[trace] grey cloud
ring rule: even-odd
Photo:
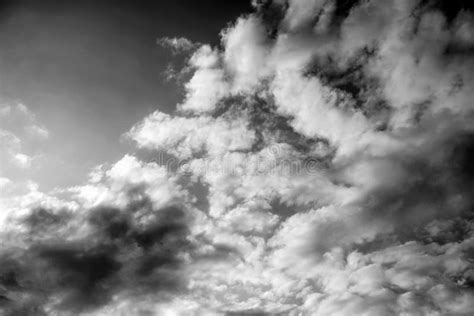
[[[91,233],[83,238],[75,240],[68,240],[63,237],[55,239],[53,233],[55,226],[64,225],[71,217],[67,210],[60,213],[44,209],[35,210],[24,222],[30,234],[36,235],[46,231],[45,238],[38,240],[38,236],[26,245],[26,249],[8,249],[2,253],[2,294],[5,301],[4,306],[12,315],[30,305],[32,310],[45,312],[51,303],[54,310],[73,314],[94,309],[109,303],[112,296],[122,292],[138,297],[145,294],[154,293],[164,299],[171,293],[182,290],[185,281],[180,273],[183,262],[179,254],[191,250],[192,246],[188,240],[188,220],[184,210],[176,205],[156,210],[148,200],[132,202],[126,209],[105,206],[85,211],[88,216],[86,223],[91,229]],[[142,224],[138,223],[140,211],[145,216],[153,217]]]

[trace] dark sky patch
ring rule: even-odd
[[[339,92],[340,105],[352,110],[360,111],[368,118],[378,121],[378,124],[383,125],[388,117],[390,112],[390,107],[380,94],[381,84],[379,79],[368,74],[366,70],[366,65],[373,59],[376,50],[373,48],[363,48],[348,61],[343,63],[336,60],[331,56],[320,57],[316,58],[307,66],[305,74],[309,77],[316,77],[320,80],[322,84]]]
[[[472,1],[460,0],[422,0],[421,3],[427,7],[425,8],[440,10],[444,14],[446,18],[448,23],[452,22],[461,11],[474,11],[474,4]]]
[[[284,5],[279,4],[274,1],[270,0],[260,0],[256,1],[257,5],[257,11],[260,16],[262,21],[264,24],[267,31],[268,37],[271,39],[275,39],[278,34],[280,24],[283,19],[289,4],[285,3]]]
[[[469,134],[464,134],[460,136],[453,140],[453,149],[452,147],[449,163],[454,170],[456,176],[465,180],[470,183],[474,183],[474,133]]]
[[[262,149],[272,139],[278,143],[284,143],[293,147],[295,151],[304,155],[310,154],[315,147],[329,147],[328,141],[322,138],[309,138],[299,133],[292,127],[290,122],[291,118],[278,113],[273,100],[269,99],[265,99],[258,96],[247,96],[245,97],[237,95],[226,98],[220,101],[216,109],[212,114],[215,118],[221,117],[231,119],[244,116],[248,118],[248,128],[254,131],[256,136],[256,140],[253,145],[251,151],[256,152]]]
[[[336,2],[336,6],[334,12],[334,14],[335,18],[343,20],[349,16],[351,9],[357,5],[362,1],[358,0],[337,0]]]

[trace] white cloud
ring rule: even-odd
[[[166,48],[170,48],[174,54],[177,54],[190,51],[196,47],[196,44],[189,40],[189,39],[182,37],[174,37],[172,38],[166,37],[158,39],[158,44]]]
[[[229,94],[229,88],[224,71],[220,67],[220,58],[219,53],[208,45],[202,45],[192,56],[189,62],[190,67],[195,69],[193,76],[185,85],[187,93],[185,101],[180,105],[180,109],[184,111],[206,112],[214,109],[218,101]]]
[[[21,153],[17,153],[13,155],[12,160],[14,164],[21,168],[27,168],[31,166],[32,158],[29,156],[25,154]]]
[[[212,155],[217,155],[229,151],[246,150],[250,149],[254,141],[255,137],[252,131],[247,130],[245,121],[241,119],[230,121],[222,119],[215,119],[205,116],[193,118],[181,117],[172,117],[164,113],[156,111],[139,124],[132,128],[128,135],[137,142],[140,147],[151,148],[166,151],[182,159],[189,158],[194,154],[198,153],[203,150],[208,152]]]
[[[291,0],[288,4],[288,8],[285,17],[283,21],[283,28],[286,28],[290,31],[296,31],[309,25],[313,21],[315,17],[321,10],[326,1],[322,0],[309,1],[303,0]]]
[[[21,103],[14,103],[1,106],[0,109],[0,161],[3,166],[0,169],[0,175],[3,173],[2,168],[13,168],[28,169],[32,165],[34,158],[39,154],[35,153],[27,153],[31,145],[39,141],[49,138],[49,131],[44,127],[38,124],[35,114],[25,105]]]
[[[21,140],[14,134],[6,130],[0,130],[0,138],[2,147],[8,150],[14,150],[19,148],[21,143]]]
[[[316,78],[306,79],[300,73],[291,72],[279,73],[274,82],[272,88],[276,103],[282,113],[293,118],[292,124],[297,131],[310,138],[320,137],[328,139],[331,143],[339,147],[341,154],[346,154],[347,147],[355,147],[357,150],[357,143],[364,139],[365,134],[373,130],[371,125],[361,113],[344,109],[344,102],[350,102],[340,98],[335,91],[323,86],[321,82]]]
[[[471,165],[474,140],[472,122],[473,61],[467,52],[472,49],[472,14],[463,12],[449,24],[443,14],[416,1],[360,1],[341,14],[338,1],[297,0],[254,6],[262,11],[244,16],[222,32],[222,48],[201,45],[192,55],[187,64],[194,72],[185,85],[186,97],[174,115],[155,111],[126,133],[140,148],[169,155],[186,164],[172,167],[165,161],[146,162],[129,153],[111,166],[104,164],[93,169],[86,184],[61,191],[72,195],[73,208],[85,210],[82,216],[75,214],[75,220],[93,228],[89,216],[97,215],[104,205],[113,208],[101,232],[117,239],[91,234],[98,245],[124,245],[131,253],[113,252],[113,258],[127,263],[126,269],[143,271],[127,261],[152,251],[153,255],[142,268],[151,266],[151,277],[169,268],[185,280],[181,286],[136,297],[122,290],[99,307],[96,313],[139,312],[139,301],[152,313],[187,314],[278,313],[297,315],[466,315],[473,309],[472,279],[472,249],[473,243],[472,202],[474,175]],[[2,207],[23,212],[41,199],[59,207],[64,201],[40,192],[31,185],[19,200],[1,199]],[[21,140],[13,132],[0,134],[16,156],[21,155]],[[191,43],[184,39],[163,39],[161,44],[188,51]],[[1,180],[2,189],[11,186],[10,180]],[[152,230],[132,230],[132,224]],[[12,108],[2,110],[3,117],[11,114]],[[157,218],[169,225],[164,230]],[[159,214],[166,214],[172,219],[160,218]]]
[[[226,67],[233,77],[233,85],[232,89],[237,93],[242,91],[247,92],[251,92],[253,88],[258,87],[262,79],[268,75],[267,61],[269,52],[267,42],[265,28],[261,21],[253,16],[246,18],[239,18],[234,26],[226,31],[223,35],[223,41],[225,46],[224,59]]]
[[[28,126],[25,128],[31,135],[41,139],[45,139],[49,138],[50,134],[50,133],[45,127],[37,125],[30,125],[32,126]]]
[[[5,177],[1,177],[0,180],[0,188],[4,188],[5,187],[10,183],[11,183],[11,180]]]
[[[146,163],[139,161],[136,157],[129,155],[125,155],[124,157],[111,166],[111,168],[103,172],[100,178],[96,177],[91,178],[89,183],[79,186],[74,187],[69,190],[78,198],[85,207],[94,207],[102,204],[113,205],[123,207],[129,203],[130,196],[136,190],[143,190],[143,194],[149,197],[157,208],[165,206],[176,201],[183,200],[186,194],[183,192],[174,175],[170,174],[166,168],[155,163]]]

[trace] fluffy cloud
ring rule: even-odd
[[[249,150],[254,142],[255,137],[253,132],[248,130],[246,126],[247,124],[244,120],[238,119],[232,121],[221,119],[217,119],[207,116],[193,118],[179,117],[172,117],[166,114],[159,112],[155,112],[149,116],[142,122],[134,127],[129,133],[129,137],[133,139],[142,147],[166,151],[175,155],[181,159],[189,158],[201,151],[206,151],[213,155],[217,155],[225,153],[229,151]]]
[[[163,39],[160,44],[191,52],[186,69],[193,72],[184,86],[187,95],[173,115],[156,111],[139,122],[126,134],[138,147],[170,160],[143,161],[130,153],[111,166],[103,165],[92,170],[87,183],[59,192],[67,196],[61,199],[30,190],[35,198],[20,207],[20,200],[9,200],[8,240],[17,240],[2,250],[2,294],[7,312],[30,312],[21,305],[47,313],[82,313],[88,315],[136,313],[183,315],[275,315],[469,315],[473,309],[473,241],[474,133],[472,124],[474,16],[465,10],[449,18],[432,4],[422,1],[340,1],[295,0],[254,2],[255,12],[240,18],[221,33],[223,47],[215,48],[205,44],[195,49],[184,39]],[[3,142],[14,149],[18,145],[14,137],[4,131]],[[12,186],[11,180],[0,177],[0,189]]]
[[[203,45],[194,53],[189,62],[189,66],[196,69],[191,79],[184,85],[187,92],[185,101],[179,107],[184,111],[205,112],[214,109],[218,101],[229,94],[229,85],[226,79],[224,70],[220,68],[221,60],[218,52],[207,45]]]

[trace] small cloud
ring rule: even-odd
[[[41,149],[36,146],[39,141],[49,139],[50,133],[48,129],[38,122],[36,116],[25,104],[13,102],[5,105],[0,105],[0,157],[5,168],[17,168],[26,169],[30,167],[34,158],[42,155]]]
[[[96,166],[89,172],[88,177],[89,182],[94,183],[98,183],[102,180],[105,175],[104,169],[104,165],[101,164],[101,165]]]
[[[7,186],[7,185],[11,183],[11,180],[7,178],[3,177],[0,177],[0,189],[2,189]]]
[[[173,54],[178,54],[185,53],[194,49],[199,45],[183,37],[176,38],[178,37],[171,38],[167,37],[162,37],[164,38],[161,38],[157,41],[158,45],[171,50]]]
[[[34,114],[29,110],[27,106],[22,103],[17,103],[16,108],[21,112],[28,116],[33,117],[34,117]]]
[[[28,133],[32,136],[42,139],[48,139],[50,135],[50,132],[44,127],[39,125],[33,124],[31,125],[25,127],[25,128]]]
[[[32,157],[22,153],[16,153],[18,154],[14,154],[12,158],[14,164],[21,168],[28,168],[31,166],[32,158]]]
[[[11,106],[7,106],[9,105],[5,106],[0,106],[0,117],[4,117],[9,115],[11,111]]]
[[[16,135],[9,131],[0,129],[0,148],[7,151],[11,151],[15,150],[20,147],[21,143],[21,141]]]

